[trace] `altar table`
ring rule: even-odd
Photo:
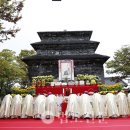
[[[97,92],[98,90],[98,85],[97,84],[95,85],[87,85],[79,86],[81,85],[77,86],[75,85],[71,85],[67,86],[69,85],[65,86],[53,86],[55,87],[50,86],[38,87],[36,87],[36,95],[45,93],[48,94],[48,92],[52,92],[54,94],[62,94],[66,95],[67,90],[69,94],[71,92],[72,92],[76,94],[79,94],[85,92],[83,91],[92,92]]]

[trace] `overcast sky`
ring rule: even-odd
[[[130,0],[63,0],[60,2],[54,2],[51,0],[26,0],[25,3],[22,13],[23,19],[19,22],[18,26],[22,29],[21,30],[16,36],[16,38],[12,38],[3,44],[0,44],[0,50],[7,48],[15,51],[19,53],[21,49],[32,49],[30,43],[36,42],[40,40],[37,34],[38,31],[58,31],[69,30],[67,31],[74,30],[92,30],[93,32],[91,39],[95,41],[99,41],[100,43],[96,52],[97,53],[110,56],[112,57],[117,49],[120,49],[122,46],[130,43]]]

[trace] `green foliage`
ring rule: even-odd
[[[89,81],[91,85],[92,84],[97,84],[99,81],[99,77],[95,75],[82,74],[78,74],[77,76],[77,80],[80,81],[81,80],[85,81]]]
[[[35,87],[31,86],[30,86],[26,88],[12,87],[11,88],[11,93],[14,94],[19,94],[24,95],[29,94],[34,95],[35,93]]]
[[[13,80],[18,78],[20,74],[24,74],[23,73],[19,68],[15,54],[15,52],[7,49],[4,49],[4,50],[0,52],[0,64],[1,62],[0,66],[1,70],[0,68],[0,78],[3,79],[8,79]]]
[[[10,37],[15,37],[15,35],[20,29],[15,27],[17,22],[22,18],[21,13],[21,11],[23,7],[23,1],[25,0],[0,0],[0,42],[3,42],[5,40],[10,39]]]
[[[118,83],[111,85],[107,85],[105,84],[99,85],[99,90],[102,91],[116,91],[114,90],[119,91],[121,91],[123,88],[123,84],[119,83]]]
[[[123,78],[129,75],[130,75],[130,46],[125,46],[123,47],[119,50],[116,51],[113,58],[114,58],[114,59],[106,63],[107,64],[107,68],[110,69],[106,71],[108,72],[106,73],[111,74],[115,73],[121,75],[122,78],[123,76]]]
[[[26,84],[28,80],[26,68],[27,66],[22,65],[25,64],[20,60],[20,56],[16,56],[15,52],[11,50],[5,49],[0,52],[0,95],[4,95],[8,93],[10,93],[10,88],[14,83],[14,82],[18,81],[16,82],[26,81]],[[23,52],[24,52],[24,50],[20,51]],[[32,52],[31,50],[30,52]]]
[[[54,80],[54,76],[50,75],[45,75],[47,76],[41,76],[31,77],[37,81],[40,80],[45,80],[45,82],[52,82]]]
[[[4,87],[5,89],[5,93],[8,93],[9,92],[9,88],[12,81],[16,80],[20,77],[19,76],[23,74],[23,73],[22,69],[21,71],[16,61],[15,51],[14,53],[13,51],[6,49],[4,49],[4,50],[0,52],[0,82],[1,92]]]

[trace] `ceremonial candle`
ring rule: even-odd
[[[70,90],[70,93],[72,93],[72,87]]]
[[[63,89],[63,95],[64,93],[64,87]]]

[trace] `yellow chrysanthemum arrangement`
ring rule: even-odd
[[[16,96],[14,95],[19,94],[24,97],[25,96],[28,94],[30,94],[34,96],[35,96],[35,87],[34,86],[30,86],[26,88],[13,87],[11,88],[12,96]]]
[[[99,87],[99,93],[101,94],[105,94],[109,92],[109,93],[113,93],[114,94],[118,93],[118,91],[120,91],[125,92],[121,89],[123,89],[123,84],[119,83],[117,83],[112,85],[108,85],[102,84],[103,85],[98,85]]]

